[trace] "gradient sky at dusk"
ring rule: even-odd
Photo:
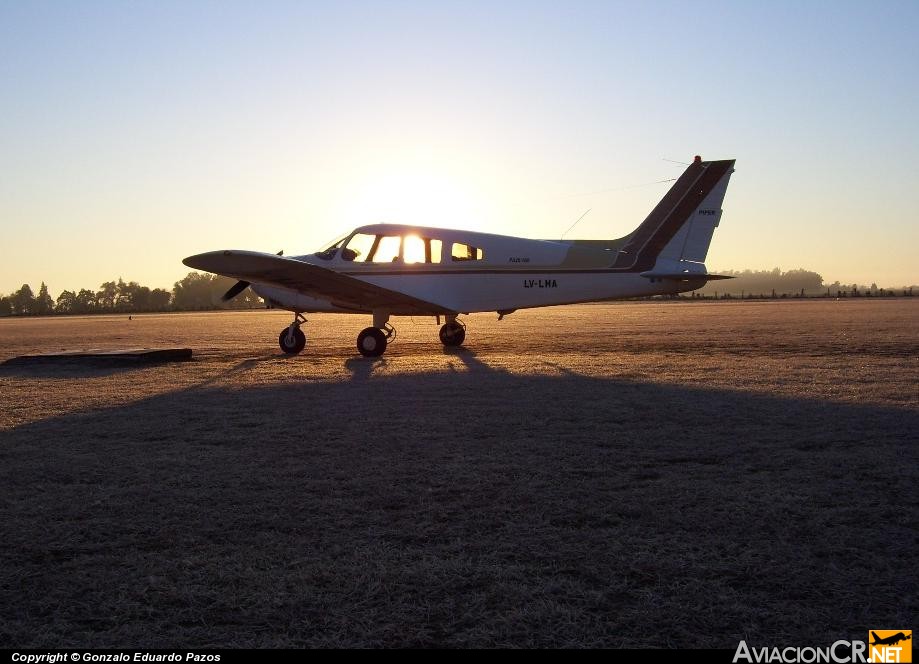
[[[456,227],[532,237],[559,237],[588,207],[592,210],[568,237],[611,238],[630,233],[663,194],[668,184],[633,186],[676,177],[693,155],[738,161],[709,257],[708,268],[810,268],[826,279],[894,286],[919,283],[919,128],[919,2],[552,2],[329,2],[0,2],[0,293],[47,281],[53,294],[119,277],[167,289],[187,272],[182,257],[222,247],[306,253],[357,225],[386,221]]]

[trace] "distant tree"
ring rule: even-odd
[[[825,293],[822,276],[815,272],[803,269],[791,270],[783,273],[778,267],[771,270],[754,271],[748,269],[741,271],[718,271],[726,275],[734,277],[731,281],[711,282],[700,290],[703,295],[709,295],[716,292],[715,286],[717,282],[718,292],[734,295],[739,295],[743,296],[750,293],[774,293],[773,298],[782,293],[800,295],[803,291],[805,295],[817,295]]]
[[[148,288],[140,286],[138,282],[132,281],[126,284],[120,276],[115,288],[114,308],[119,311],[130,311],[143,310],[146,305],[145,299],[149,292]],[[146,290],[146,294],[141,291]]]
[[[787,271],[782,275],[781,279],[786,283],[788,290],[801,291],[802,295],[806,293],[819,294],[823,289],[823,279],[821,275],[812,271],[801,269]]]
[[[145,286],[141,286],[135,282],[130,282],[130,308],[134,311],[146,311],[150,310],[150,298],[151,290]]]
[[[213,296],[215,291],[214,284],[214,275],[192,272],[184,278],[174,284],[173,297],[173,304],[177,309],[184,310],[207,309],[216,306]]]
[[[113,299],[113,308],[119,311],[126,311],[131,309],[133,292],[132,294],[131,284],[126,284],[120,276],[115,286],[115,293]],[[136,281],[132,283],[136,286]]]
[[[103,310],[113,310],[115,306],[118,289],[116,282],[113,281],[109,282],[104,282],[101,286],[95,297],[96,308]]]
[[[78,313],[82,314],[89,313],[96,310],[96,296],[94,292],[87,289],[81,289],[76,296],[75,300],[73,313]]]
[[[166,289],[157,288],[150,291],[149,298],[149,309],[152,311],[161,311],[165,310],[169,307],[171,299],[171,295]]]
[[[28,284],[24,284],[17,292],[10,296],[10,300],[13,314],[20,315],[24,315],[33,313],[35,302],[34,294],[31,288]]]
[[[53,313],[54,309],[54,302],[49,293],[47,285],[42,281],[38,295],[35,300],[33,313],[40,315],[45,315]]]
[[[56,312],[65,314],[70,313],[76,313],[76,295],[73,291],[63,290],[56,300],[55,310]]]
[[[12,314],[12,306],[9,297],[5,296],[0,296],[0,316],[8,316]]]

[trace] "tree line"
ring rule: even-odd
[[[904,286],[899,289],[887,288],[880,288],[874,283],[867,285],[853,283],[845,284],[838,281],[827,284],[819,273],[804,269],[796,269],[785,271],[775,268],[771,270],[745,270],[741,271],[727,270],[716,272],[734,278],[729,280],[709,281],[704,287],[693,292],[701,297],[723,296],[783,297],[793,296],[800,297],[835,296],[886,295],[906,294],[911,295],[914,286]]]
[[[0,295],[0,316],[21,315],[80,314],[103,313],[130,313],[199,310],[226,308],[244,309],[264,306],[262,300],[248,288],[228,303],[222,303],[220,298],[235,282],[231,279],[215,275],[192,272],[175,284],[172,291],[144,286],[135,281],[126,282],[121,278],[101,284],[98,290],[82,289],[78,291],[63,290],[55,301],[50,295],[47,286],[43,281],[36,295],[30,285],[26,284],[10,295]]]
[[[0,316],[65,314],[124,313],[201,310],[224,308],[244,309],[264,307],[263,301],[248,288],[228,303],[222,303],[220,297],[235,283],[232,279],[210,274],[192,272],[175,284],[171,292],[161,288],[151,289],[134,281],[126,282],[120,279],[103,283],[98,290],[63,291],[55,301],[49,294],[47,285],[42,281],[37,296],[27,283],[17,291],[7,296],[0,295]],[[730,280],[713,281],[693,293],[695,297],[793,297],[884,295],[900,294],[899,290],[878,288],[876,284],[867,285],[834,283],[826,285],[821,274],[803,269],[784,271],[777,268],[771,270],[722,271],[718,273],[736,277]],[[919,286],[904,286],[901,293],[912,296],[914,287],[919,293]]]

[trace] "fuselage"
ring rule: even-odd
[[[684,292],[700,287],[705,281],[702,275],[689,281],[653,279],[636,272],[616,270],[611,267],[625,238],[606,242],[537,240],[457,230],[384,224],[356,228],[349,236],[323,251],[294,258],[361,280],[460,312],[505,311],[527,308]],[[327,311],[366,313],[369,309],[353,308],[279,287],[253,283],[252,289],[272,306],[302,312]]]

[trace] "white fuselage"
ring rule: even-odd
[[[636,273],[618,273],[603,269],[562,269],[555,267],[496,268],[464,266],[460,267],[429,265],[369,265],[363,266],[336,266],[343,274],[426,301],[436,302],[454,311],[466,313],[489,311],[501,311],[575,303],[676,293],[698,288],[700,284],[688,285],[684,282],[653,280]],[[251,288],[272,305],[293,311],[312,312],[328,311],[366,313],[370,309],[354,309],[278,287],[254,283]],[[299,260],[325,266],[313,256],[302,256]]]

